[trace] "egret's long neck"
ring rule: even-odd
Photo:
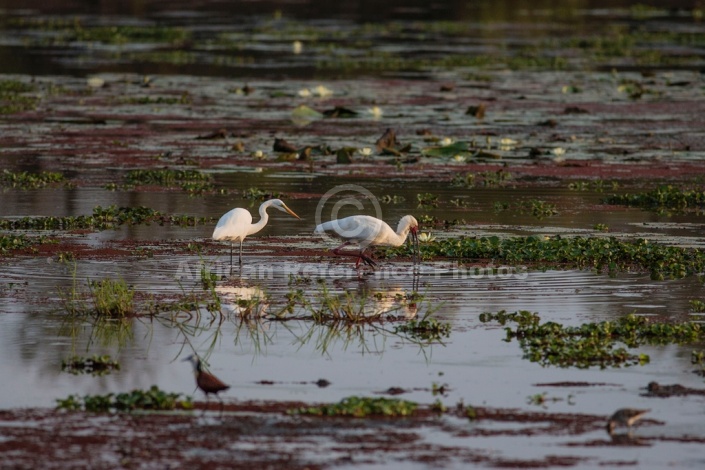
[[[249,230],[248,235],[254,234],[262,230],[266,226],[269,217],[267,212],[267,208],[271,205],[271,201],[267,201],[260,205],[259,210],[260,220],[256,223],[251,225]]]

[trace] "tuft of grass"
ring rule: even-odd
[[[134,303],[133,305],[134,292],[133,288],[129,287],[123,279],[114,280],[110,279],[104,279],[100,281],[89,282],[90,294],[93,300],[95,314],[99,316],[118,317],[123,317],[128,315],[134,313]]]
[[[103,412],[128,412],[136,410],[168,411],[182,409],[193,409],[191,398],[183,396],[179,393],[170,393],[162,391],[157,386],[153,386],[148,390],[134,390],[128,393],[124,393],[100,395],[86,395],[82,397],[75,395],[71,395],[64,399],[57,399],[57,409],[72,411]]]
[[[123,318],[134,313],[134,289],[128,286],[124,280],[105,279],[98,281],[88,281],[88,294],[80,291],[77,284],[74,267],[73,283],[71,290],[59,290],[59,295],[65,311],[69,314],[78,316],[85,315],[101,318]]]
[[[339,403],[316,406],[298,408],[289,411],[289,414],[324,416],[342,416],[359,418],[376,416],[389,417],[404,417],[412,415],[416,410],[418,405],[413,402],[399,399],[385,398],[373,398],[352,396],[343,399]]]

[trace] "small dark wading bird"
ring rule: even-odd
[[[245,238],[249,235],[257,233],[265,227],[269,218],[267,210],[270,206],[287,213],[298,219],[301,218],[290,209],[279,199],[271,199],[261,204],[259,208],[260,221],[254,224],[252,222],[252,216],[248,210],[241,208],[234,208],[222,216],[218,222],[212,236],[213,240],[225,240],[231,242],[230,259],[231,270],[233,263],[233,247],[235,242],[239,242],[240,246],[239,251],[239,265],[242,265],[242,245]]]
[[[623,408],[616,411],[609,419],[606,428],[607,431],[611,436],[614,432],[615,427],[620,426],[628,427],[628,432],[631,433],[631,426],[645,414],[651,410],[647,409],[637,409]]]
[[[188,361],[192,364],[196,378],[197,387],[205,393],[206,397],[206,402],[208,404],[209,394],[214,394],[221,404],[220,411],[223,411],[224,404],[218,393],[230,388],[230,386],[224,383],[219,379],[213,375],[203,370],[201,360],[195,355],[191,355],[184,359],[184,362]]]
[[[416,219],[410,215],[402,217],[395,232],[388,224],[381,220],[367,215],[357,215],[322,223],[316,227],[314,233],[319,234],[325,233],[345,241],[341,245],[332,250],[334,254],[341,256],[350,256],[357,257],[356,266],[357,269],[362,261],[373,268],[377,265],[369,256],[365,255],[366,249],[372,246],[401,246],[406,240],[410,232],[413,245],[413,255],[412,260],[415,266],[419,261],[420,255],[419,251],[418,232],[419,225]],[[339,251],[350,244],[356,244],[360,247],[358,253]]]

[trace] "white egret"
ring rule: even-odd
[[[269,218],[267,210],[270,206],[287,213],[299,219],[301,218],[289,208],[279,199],[271,199],[261,204],[259,210],[260,220],[254,224],[252,222],[252,216],[248,210],[241,208],[235,208],[226,213],[219,220],[211,237],[215,240],[225,240],[231,242],[230,261],[231,267],[233,263],[233,247],[234,243],[239,241],[240,246],[239,253],[239,264],[242,265],[242,245],[245,238],[249,235],[257,233],[265,227]]]
[[[369,246],[400,246],[405,242],[410,232],[413,245],[413,261],[415,265],[418,261],[420,256],[418,241],[418,222],[413,216],[409,215],[402,217],[395,232],[388,224],[381,220],[367,215],[357,215],[322,223],[316,227],[314,233],[321,234],[325,233],[345,241],[341,245],[332,250],[334,254],[342,256],[357,256],[356,269],[362,261],[373,267],[377,264],[364,253]],[[340,250],[351,244],[357,244],[360,248],[358,253],[341,252]]]

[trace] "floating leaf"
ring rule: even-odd
[[[306,125],[312,122],[323,118],[325,116],[323,114],[305,105],[300,105],[292,111],[291,118],[295,125]]]
[[[470,143],[466,141],[459,141],[449,144],[451,145],[429,147],[422,149],[422,154],[427,157],[454,158],[458,155],[462,157],[474,157],[475,151],[471,149]]]

